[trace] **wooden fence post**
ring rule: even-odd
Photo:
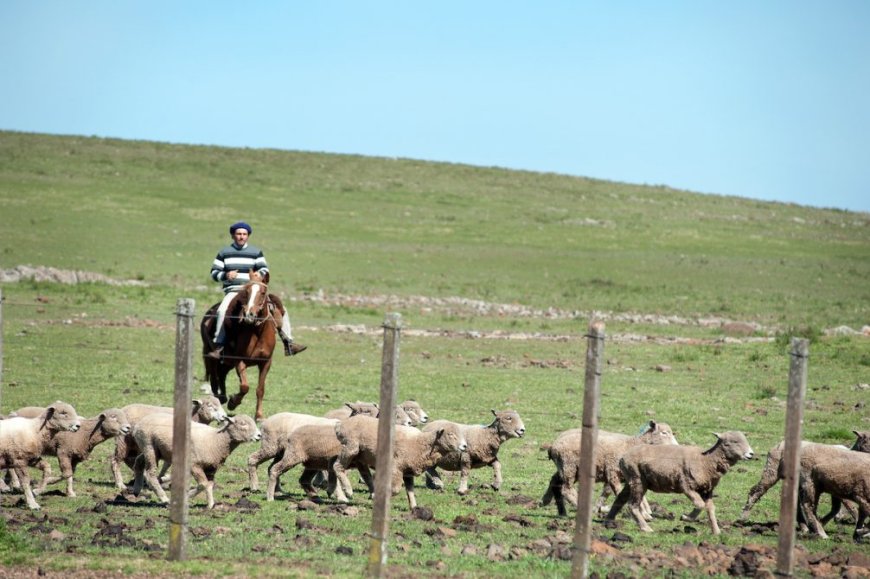
[[[604,322],[592,321],[589,328],[586,363],[579,473],[578,484],[578,505],[575,522],[574,555],[571,574],[572,578],[585,578],[588,574],[588,559],[590,554],[593,495],[595,484],[595,456],[598,432],[598,420],[600,412],[600,380],[605,334]]]
[[[777,570],[778,575],[792,576],[794,567],[795,528],[799,477],[804,400],[806,391],[808,348],[808,340],[793,337],[791,341],[789,381],[783,462],[783,482],[780,507]]]
[[[397,395],[399,344],[401,325],[401,315],[397,313],[387,314],[384,323],[384,338],[380,392],[377,450],[372,522],[370,533],[370,544],[367,574],[371,577],[384,577],[387,558],[387,544],[393,463],[393,444],[395,428],[394,419]]]
[[[170,511],[170,530],[168,559],[178,561],[187,559],[188,491],[190,476],[190,437],[191,425],[190,410],[192,402],[191,390],[192,378],[192,333],[195,300],[182,298],[178,300],[176,313],[177,317],[173,435]]]

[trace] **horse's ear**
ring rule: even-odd
[[[269,284],[270,278],[270,274],[268,271],[264,274],[259,275],[261,278],[263,283],[268,284]]]

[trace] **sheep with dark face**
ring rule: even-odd
[[[641,432],[635,436],[601,430],[598,431],[595,458],[595,481],[605,483],[595,509],[600,510],[610,493],[618,494],[622,487],[622,478],[619,466],[619,461],[628,449],[640,444],[663,445],[678,445],[671,428],[668,424],[650,420]],[[558,513],[561,517],[567,514],[565,499],[574,507],[578,506],[576,484],[580,476],[580,450],[582,438],[582,429],[577,428],[565,431],[558,436],[548,450],[548,455],[557,468],[550,480],[547,490],[541,500],[542,505],[547,505],[555,498]],[[648,505],[644,504],[644,512],[650,513]]]
[[[513,410],[500,411],[490,410],[495,417],[489,425],[477,425],[457,424],[464,434],[468,447],[464,452],[455,451],[446,454],[433,466],[425,470],[428,484],[437,488],[443,488],[443,484],[436,468],[460,472],[460,482],[457,491],[462,496],[468,493],[468,479],[470,470],[489,465],[493,470],[493,478],[492,489],[499,490],[502,483],[501,463],[498,458],[499,449],[507,439],[520,438],[525,434],[525,426],[519,414]],[[423,432],[433,431],[452,423],[445,420],[437,420],[428,424],[423,428]]]
[[[755,455],[743,432],[732,431],[715,435],[718,441],[708,450],[695,446],[671,445],[639,445],[628,450],[620,461],[620,467],[625,483],[605,519],[613,520],[625,504],[630,501],[630,510],[642,531],[649,532],[653,530],[647,522],[641,508],[643,498],[648,490],[661,493],[683,493],[691,500],[695,508],[690,517],[694,518],[702,509],[706,509],[713,534],[721,534],[715,514],[715,507],[712,500],[714,490],[723,476],[740,460],[749,460]]]
[[[81,421],[73,407],[60,400],[45,408],[42,414],[35,418],[15,417],[0,421],[0,467],[14,470],[21,484],[27,505],[30,509],[37,510],[41,508],[34,498],[28,467],[36,466],[56,435],[62,431],[76,432],[81,427]]]

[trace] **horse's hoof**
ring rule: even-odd
[[[241,402],[236,399],[236,397],[231,397],[227,402],[227,407],[229,410],[233,410],[237,407],[238,407],[240,403]]]

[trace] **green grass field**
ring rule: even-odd
[[[670,423],[682,443],[710,446],[714,430],[744,430],[760,459],[735,466],[716,490],[717,513],[724,533],[715,538],[703,522],[688,530],[678,520],[656,519],[654,536],[642,535],[630,519],[621,518],[619,530],[631,538],[625,553],[671,552],[688,542],[776,547],[775,529],[734,525],[768,449],[783,436],[791,334],[811,337],[804,439],[849,445],[853,430],[869,430],[870,337],[826,334],[827,329],[870,325],[870,215],[554,175],[413,161],[263,150],[232,149],[0,132],[0,271],[31,264],[145,282],[147,287],[89,283],[69,285],[28,280],[3,284],[3,367],[0,412],[62,398],[86,416],[134,402],[171,404],[174,375],[175,309],[178,298],[194,298],[200,314],[221,296],[207,275],[214,253],[229,241],[226,226],[241,218],[254,225],[252,242],[264,248],[273,273],[272,289],[288,301],[296,337],[310,349],[292,360],[277,356],[267,385],[265,413],[289,410],[319,415],[350,400],[376,400],[380,381],[381,323],[389,310],[403,314],[398,398],[416,398],[433,417],[471,423],[487,422],[492,408],[515,408],[525,419],[527,436],[506,442],[500,454],[506,483],[499,494],[486,488],[490,469],[473,471],[469,496],[455,495],[456,477],[447,476],[448,492],[417,491],[417,501],[435,512],[431,522],[411,517],[403,493],[393,498],[389,563],[395,576],[426,574],[475,577],[567,576],[571,565],[540,546],[573,535],[573,518],[558,519],[554,507],[537,507],[553,469],[540,447],[581,421],[587,327],[595,315],[607,323],[600,427],[632,434],[651,418]],[[192,503],[190,562],[167,564],[167,511],[147,499],[132,505],[116,501],[107,465],[113,443],[102,444],[76,472],[77,498],[62,497],[56,490],[40,498],[42,513],[31,514],[18,503],[21,495],[2,496],[0,563],[56,570],[98,569],[186,575],[359,576],[366,566],[371,501],[359,488],[350,515],[328,502],[302,511],[295,471],[284,477],[289,497],[268,504],[262,493],[247,493],[244,463],[253,446],[241,446],[218,475],[217,510],[205,511],[200,497]],[[800,534],[800,547],[819,556],[869,550],[852,544],[850,527],[829,523],[829,542]],[[778,521],[779,486],[751,512],[756,524]],[[592,571],[639,573],[635,561],[597,557]],[[652,501],[677,517],[691,507],[686,497],[650,495]],[[749,336],[730,332],[728,322],[751,324]],[[615,532],[596,522],[595,536],[608,541]],[[253,413],[253,393],[238,411]],[[676,567],[675,576],[693,576],[693,570]]]

